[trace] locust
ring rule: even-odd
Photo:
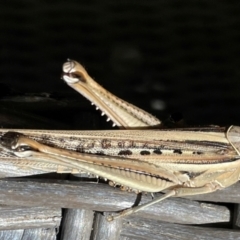
[[[170,197],[177,197],[209,193],[225,188],[237,182],[240,178],[240,127],[236,126],[221,127],[217,126],[178,128],[165,128],[160,120],[141,109],[117,97],[109,92],[92,79],[82,65],[75,61],[69,60],[63,64],[62,79],[72,88],[88,99],[96,108],[101,110],[102,114],[107,116],[107,121],[112,121],[114,126],[118,126],[120,130],[76,131],[8,129],[0,129],[0,160],[6,164],[17,166],[18,170],[27,168],[36,170],[77,173],[86,172],[107,180],[111,186],[119,186],[122,190],[154,193],[164,191],[164,195],[155,198],[149,202],[123,211],[113,216],[108,216],[109,221],[129,215],[158,202]],[[26,170],[24,174],[30,174]]]

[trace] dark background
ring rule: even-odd
[[[205,0],[197,1],[143,1],[103,1],[92,0],[84,1],[56,1],[27,0],[23,1],[0,1],[0,94],[1,100],[0,119],[1,127],[72,128],[100,128],[105,118],[95,111],[86,100],[79,96],[60,79],[62,63],[68,58],[81,62],[92,76],[102,85],[115,94],[163,119],[172,113],[181,112],[189,124],[217,124],[221,125],[240,124],[240,72],[239,67],[240,61],[240,20],[239,13],[240,5],[238,1],[209,1]],[[35,93],[28,98],[25,93]],[[92,118],[98,119],[90,122]]]

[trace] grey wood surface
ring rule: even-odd
[[[136,199],[136,194],[121,191],[105,184],[67,181],[51,180],[53,181],[45,180],[22,179],[22,180],[11,179],[9,180],[0,180],[0,204],[7,204],[11,206],[27,206],[31,207],[36,206],[45,206],[57,208],[77,208],[93,210],[101,212],[106,211],[119,211],[131,207]],[[201,203],[187,199],[177,198],[170,198],[163,201],[135,214],[136,216],[183,224],[198,224],[222,222],[228,222],[230,219],[230,212],[228,207],[211,204]],[[152,199],[150,195],[143,195],[141,203],[143,203]]]
[[[23,236],[21,240],[51,240],[55,240],[57,239],[56,234],[57,236],[57,232],[55,228],[45,228],[43,229],[40,228],[36,229],[29,229],[25,230]]]
[[[57,233],[55,228],[51,228],[43,229],[39,228],[37,229],[29,229],[23,230],[25,229],[13,230],[8,230],[0,231],[0,239],[3,240],[56,240],[57,238]]]
[[[17,230],[4,230],[0,231],[0,239],[7,240],[18,240],[22,239],[22,237],[24,233],[24,229],[21,229]]]
[[[62,225],[61,240],[73,240],[78,239],[85,240],[89,240],[91,235],[93,222],[94,214],[95,213],[91,210],[79,209],[66,209],[63,218]]]
[[[18,229],[41,228],[59,228],[62,216],[61,211],[62,213],[61,208],[43,207],[42,206],[36,207],[26,207],[28,206],[23,207],[19,206],[20,207],[12,206],[0,206],[0,230],[11,230]]]
[[[236,229],[240,229],[240,204],[235,204],[234,208],[233,217],[233,227]]]
[[[94,223],[92,238],[90,239],[95,240],[103,239],[106,240],[119,239],[122,227],[122,219],[118,219],[114,221],[110,222],[108,222],[105,216],[99,213],[97,213],[96,216]]]
[[[137,218],[133,216],[127,219],[123,219],[123,225],[121,233],[121,237],[125,237],[128,239],[137,239],[141,240],[145,239],[168,240],[177,240],[181,239],[196,240],[240,240],[240,231],[235,230],[216,228],[197,227],[184,225],[174,224],[159,221],[151,219],[143,219]]]
[[[93,240],[110,239],[128,240],[147,239],[191,239],[202,240],[235,239],[240,240],[240,230],[226,229],[198,226],[193,227],[192,225],[196,224],[230,223],[232,216],[229,208],[223,205],[213,204],[195,201],[185,198],[169,198],[164,201],[128,217],[110,223],[106,221],[106,216],[97,212],[102,212],[106,215],[132,206],[136,199],[136,194],[121,191],[106,184],[74,181],[47,179],[12,179],[0,179],[0,203],[3,206],[0,209],[0,221],[5,222],[1,217],[9,218],[12,222],[10,227],[17,226],[23,228],[32,228],[23,230],[0,231],[0,239],[14,240],[23,239],[39,240],[43,239],[50,240],[56,239],[57,230],[60,223],[59,208],[65,208],[61,228],[61,240],[89,239]],[[232,202],[240,200],[236,188],[240,186],[238,182],[236,185],[224,190],[210,194],[206,194],[208,201],[218,201],[218,197],[222,200]],[[235,216],[233,223],[236,229],[239,223],[239,209],[236,203]],[[38,229],[34,228],[34,216],[38,216],[35,222],[39,221],[40,217],[46,216],[45,222],[40,223]],[[147,201],[151,201],[151,194],[142,196],[140,204]],[[30,220],[28,226],[20,223],[22,218],[24,218],[24,213]],[[201,199],[201,194],[195,198]],[[45,223],[50,224],[47,229]],[[156,197],[162,194],[155,194]],[[232,196],[235,192],[237,196]],[[94,216],[93,211],[97,211]]]
[[[29,166],[23,168],[22,166],[18,166],[18,165],[13,163],[17,161],[17,160],[13,158],[10,158],[6,160],[4,159],[0,159],[0,178],[13,177],[18,177],[34,175],[42,174],[52,172],[56,172],[58,167],[58,166],[53,164],[49,164],[39,167],[35,164],[33,162],[32,166],[30,162],[29,165]],[[1,150],[1,145],[0,147],[0,152]]]

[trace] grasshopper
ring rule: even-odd
[[[121,130],[95,131],[65,131],[0,129],[0,159],[8,164],[13,164],[20,169],[26,167],[45,170],[62,172],[66,171],[74,173],[84,171],[108,180],[110,185],[119,186],[124,190],[139,192],[148,192],[152,193],[162,191],[166,194],[145,204],[125,210],[116,216],[109,216],[108,221],[131,214],[167,198],[208,193],[225,188],[237,182],[240,178],[240,127],[235,126],[225,127],[216,126],[168,129],[162,127],[161,121],[139,108],[113,95],[98,84],[90,77],[85,69],[77,61],[69,60],[63,64],[62,78],[68,85],[90,100],[92,104],[102,111],[102,115],[107,115],[107,121],[111,120]]]

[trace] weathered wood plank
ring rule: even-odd
[[[62,223],[62,225],[61,240],[75,240],[73,239],[89,240],[91,235],[93,222],[94,214],[94,212],[90,210],[78,209],[66,209],[64,215]]]
[[[30,229],[24,230],[23,236],[22,236],[21,240],[56,240],[57,238],[57,233],[56,228],[51,228],[43,229],[40,228],[36,229]]]
[[[51,164],[45,165],[40,168],[37,166],[33,164],[25,167],[24,168],[13,163],[15,161],[13,158],[11,163],[11,159],[7,159],[9,160],[0,159],[0,178],[15,177],[27,176],[34,175],[43,174],[57,171],[58,167],[57,165]],[[0,147],[0,152],[1,150],[1,145]]]
[[[134,238],[124,237],[126,236],[120,236],[119,240],[134,240]]]
[[[5,206],[0,206],[0,230],[11,230],[18,229],[41,228],[57,228],[60,226],[61,218],[61,209],[59,208],[45,207],[25,207]]]
[[[25,229],[15,230],[6,230],[0,231],[0,239],[3,240],[54,240],[58,239],[56,237],[57,233],[55,228],[51,228],[45,229],[37,228],[39,229],[31,229],[23,230]]]
[[[116,211],[131,207],[136,199],[136,195],[133,193],[127,193],[111,187],[105,184],[97,184],[82,182],[73,182],[54,180],[50,182],[49,180],[29,180],[25,179],[19,180],[9,179],[11,180],[0,180],[0,204],[5,204],[17,206],[42,206],[68,208],[80,208],[99,211]],[[200,203],[186,199],[176,198],[170,198],[135,214],[137,216],[147,218],[153,218],[164,221],[187,224],[199,224],[217,222],[228,222],[230,219],[230,212],[228,208],[212,204],[206,204]],[[150,195],[143,195],[141,203],[152,200]]]
[[[238,230],[222,229],[218,228],[196,227],[169,223],[148,219],[142,219],[134,217],[130,217],[127,219],[123,219],[123,225],[121,233],[121,236],[131,239],[140,239],[169,240],[189,239],[193,240],[240,240],[240,231]]]
[[[23,233],[24,233],[24,229],[21,229],[17,230],[4,230],[0,231],[0,239],[9,240],[17,240],[22,239]]]
[[[99,213],[97,213],[96,216],[94,223],[92,238],[94,240],[102,239],[106,240],[119,239],[121,230],[122,228],[122,219],[118,219],[112,222],[108,222],[106,218],[106,217]]]
[[[240,204],[235,204],[234,208],[233,217],[233,228],[238,229],[240,229]]]

